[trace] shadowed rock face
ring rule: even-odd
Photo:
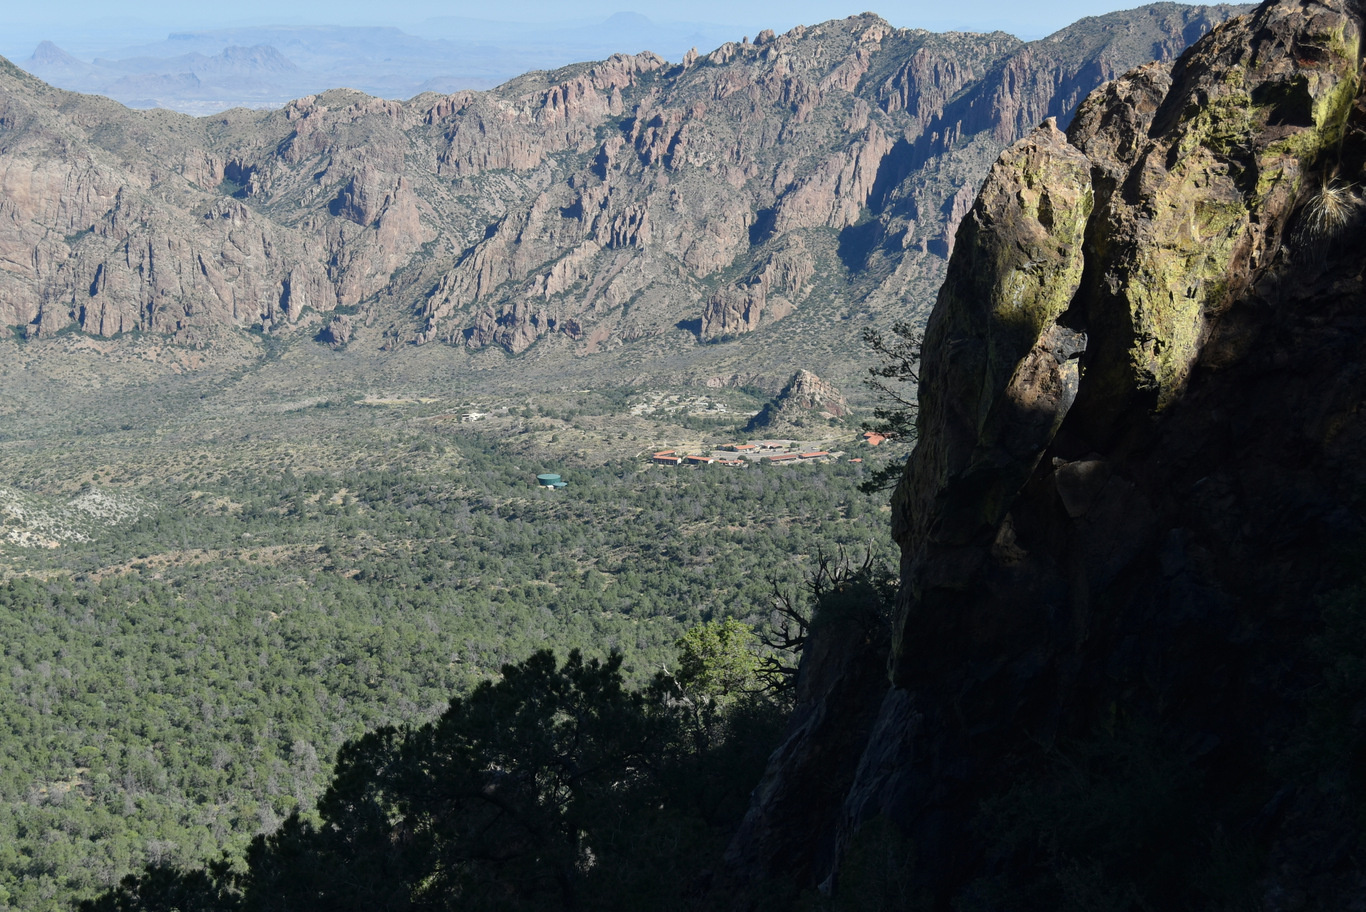
[[[759,877],[797,827],[842,846],[873,818],[889,819],[915,848],[919,894],[944,907],[968,887],[1027,865],[1029,848],[987,850],[981,808],[1076,741],[1127,726],[1153,726],[1204,792],[1238,796],[1249,805],[1220,823],[1241,827],[1262,854],[1254,891],[1261,908],[1343,908],[1365,888],[1352,815],[1277,759],[1299,742],[1320,670],[1310,661],[1326,593],[1361,582],[1360,562],[1342,557],[1366,532],[1366,301],[1362,187],[1366,185],[1366,110],[1361,77],[1362,10],[1349,3],[1286,0],[1219,27],[1176,63],[1133,70],[1087,98],[1066,136],[1048,122],[1001,155],[960,229],[947,277],[928,325],[921,372],[919,442],[893,500],[893,531],[901,550],[902,585],[889,663],[892,686],[853,697],[832,687],[820,712],[830,717],[881,706],[865,731],[857,772],[828,777],[846,799],[837,814],[783,815],[782,769],[847,769],[848,756],[824,757],[818,738],[785,744],[733,856]],[[1319,780],[1347,783],[1346,769],[1323,759]],[[831,876],[833,864],[803,871],[813,885]]]
[[[731,339],[777,323],[804,306],[879,310],[910,295],[927,300],[987,162],[1046,115],[1068,118],[1084,93],[1118,71],[1156,56],[1169,59],[1234,8],[1160,5],[1079,23],[1045,41],[1023,44],[1012,37],[897,30],[870,14],[726,45],[676,66],[649,52],[524,76],[490,92],[429,93],[400,104],[341,90],[303,98],[271,113],[237,110],[198,120],[163,111],[131,112],[103,99],[57,91],[4,63],[0,74],[0,322],[39,337],[70,328],[105,336],[134,331],[189,335],[223,325],[281,330],[341,307],[357,310],[353,340],[450,344],[520,352],[555,333],[591,352],[669,333],[683,344]],[[697,325],[693,340],[679,325]]]

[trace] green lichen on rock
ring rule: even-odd
[[[1001,266],[998,293],[992,298],[991,319],[1005,326],[1018,327],[1022,335],[1035,337],[1067,309],[1078,282],[1084,260],[1078,255],[1094,200],[1085,161],[1051,155],[1044,160],[1037,145],[1029,149],[1030,156],[1021,172],[1021,181],[1014,194],[1020,222],[1030,225],[1033,243],[1026,247],[1013,246],[995,251]]]
[[[1324,153],[1338,141],[1357,86],[1358,25],[1333,5],[1264,5],[1239,27],[1214,32],[1166,75],[1149,71],[1122,82],[1105,117],[1084,106],[1070,141],[1049,122],[1001,156],[960,229],[948,274],[926,332],[920,394],[920,442],[894,499],[894,533],[905,548],[939,550],[963,547],[1000,523],[1079,396],[1081,417],[1103,439],[1110,421],[1135,409],[1164,411],[1181,397],[1213,324],[1265,263],[1275,260],[1304,176],[1322,169]],[[962,582],[940,579],[915,591],[954,590]]]
[[[1156,140],[1131,164],[1138,179],[1136,200],[1113,198],[1105,219],[1119,227],[1127,254],[1103,266],[1129,310],[1127,389],[1152,393],[1159,411],[1181,394],[1214,315],[1236,285],[1233,274],[1248,271],[1234,260],[1240,253],[1279,244],[1275,224],[1283,224],[1305,172],[1319,168],[1325,152],[1338,143],[1355,94],[1359,38],[1354,20],[1326,8],[1305,13],[1309,26],[1292,31],[1283,7],[1270,7],[1255,14],[1250,41],[1245,33],[1218,35],[1198,51],[1188,73],[1201,66],[1201,78],[1176,86],[1165,105],[1181,112],[1168,136]]]
[[[990,173],[974,207],[960,229],[949,273],[926,333],[920,393],[920,444],[913,458],[915,489],[902,485],[894,499],[894,512],[909,522],[897,535],[933,514],[952,517],[934,533],[940,541],[959,540],[999,521],[1003,505],[1017,492],[1058,427],[1075,394],[1078,380],[1075,352],[1081,338],[1067,329],[1058,339],[1058,321],[1070,306],[1084,269],[1083,241],[1094,201],[1088,159],[1070,145],[1051,119],[1003,154]],[[953,505],[930,507],[928,498],[935,489]]]
[[[1159,408],[1164,406],[1179,392],[1202,340],[1206,314],[1210,308],[1210,291],[1222,285],[1231,257],[1249,222],[1249,212],[1230,175],[1206,154],[1187,157],[1150,196],[1152,216],[1144,232],[1149,240],[1136,251],[1129,267],[1127,295],[1134,335],[1130,350],[1135,388],[1157,390]]]
[[[1247,144],[1256,131],[1257,125],[1252,98],[1241,86],[1242,79],[1233,79],[1231,85],[1220,87],[1229,90],[1227,94],[1202,106],[1193,106],[1175,145],[1174,158],[1180,160],[1207,150],[1221,156],[1232,155]]]
[[[987,350],[980,413],[984,416],[1042,333],[1066,311],[1079,284],[1084,262],[1082,243],[1094,200],[1089,177],[1089,163],[1066,143],[1065,137],[1051,120],[1003,155],[988,178],[960,242],[967,245],[964,268],[945,285],[945,297],[960,299],[962,307],[978,311],[972,318],[986,338]]]

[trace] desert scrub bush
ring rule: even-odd
[[[1329,171],[1310,194],[1300,209],[1293,235],[1294,248],[1300,257],[1313,261],[1321,260],[1334,243],[1356,220],[1360,212],[1362,201],[1355,186],[1342,181]]]

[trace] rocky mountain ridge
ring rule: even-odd
[[[1352,908],[1361,905],[1362,679],[1360,542],[1365,531],[1366,253],[1366,106],[1362,6],[1352,0],[1278,0],[1217,28],[1173,64],[1144,65],[1090,95],[1065,134],[1050,120],[1001,155],[959,229],[947,278],[927,327],[920,380],[919,440],[893,500],[893,532],[901,550],[901,590],[889,629],[873,638],[852,623],[833,630],[804,659],[797,714],[731,850],[731,862],[752,881],[798,873],[809,887],[895,892],[933,909]]]
[[[679,351],[705,343],[733,344],[804,309],[842,315],[849,340],[894,301],[930,298],[982,167],[1006,144],[1047,115],[1066,117],[1085,91],[1144,59],[1170,58],[1234,8],[1159,5],[1082,22],[1042,41],[1025,44],[1007,35],[935,34],[895,29],[870,14],[723,46],[675,65],[649,53],[526,75],[493,91],[420,96],[403,104],[339,90],[297,100],[273,113],[234,111],[198,120],[161,111],[131,112],[109,101],[53,90],[6,63],[0,72],[0,321],[38,339],[71,330],[102,336],[149,332],[191,345],[225,328],[320,332],[333,314],[345,318],[322,336],[330,344],[445,344],[520,353],[552,334],[583,355],[657,338]]]

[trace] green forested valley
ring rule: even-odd
[[[201,433],[163,434],[160,449],[119,425],[91,438],[60,429],[34,446],[9,447],[8,530],[39,530],[24,545],[5,539],[0,603],[0,906],[55,911],[96,895],[147,864],[197,867],[222,856],[240,859],[254,835],[272,832],[298,810],[309,821],[343,743],[385,725],[431,721],[455,698],[542,650],[612,662],[624,688],[643,691],[677,661],[679,637],[707,622],[733,617],[763,632],[770,625],[775,586],[797,603],[819,554],[863,555],[885,524],[885,498],[858,492],[866,468],[846,459],[821,464],[672,468],[648,463],[649,440],[728,433],[722,419],[683,416],[672,425],[533,408],[469,424],[443,419],[436,406],[402,408],[326,402],[253,423],[246,439],[203,421]],[[121,504],[85,525],[65,503]],[[560,472],[568,487],[552,491],[533,484],[537,472]],[[830,429],[853,447],[853,430]]]

